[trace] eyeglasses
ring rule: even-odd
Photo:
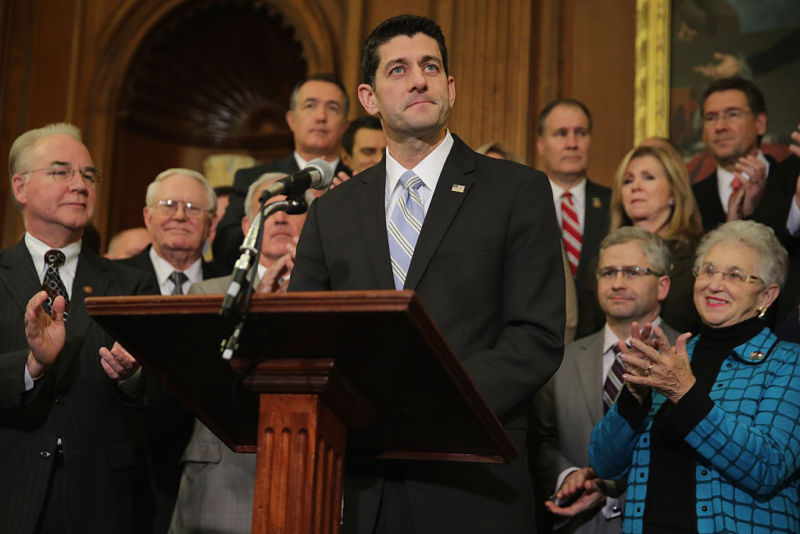
[[[693,273],[696,279],[704,281],[712,281],[717,274],[721,275],[723,281],[729,280],[735,283],[744,283],[762,281],[759,277],[740,270],[736,268],[732,268],[727,271],[723,271],[715,268],[712,264],[704,264],[701,266],[694,266]]]
[[[156,208],[164,214],[170,216],[174,216],[177,212],[179,206],[183,206],[183,210],[187,217],[192,218],[198,218],[205,214],[210,214],[211,212],[204,207],[191,202],[168,199],[166,200],[161,200],[156,202],[154,207]]]
[[[609,267],[601,268],[596,271],[596,276],[598,280],[606,280],[610,281],[615,279],[620,272],[625,280],[634,280],[642,278],[648,275],[661,276],[663,275],[647,267],[631,266],[624,266],[622,267]]]
[[[92,185],[96,185],[100,180],[100,173],[95,167],[86,167],[79,169],[75,169],[71,164],[54,164],[49,167],[24,171],[19,174],[26,174],[36,172],[43,171],[55,181],[63,181],[70,180],[74,175],[77,171],[83,179]]]
[[[749,110],[745,110],[738,108],[726,109],[722,114],[711,112],[703,115],[704,122],[708,124],[714,124],[721,118],[726,122],[739,121],[752,111]]]

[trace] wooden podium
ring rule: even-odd
[[[249,320],[242,334],[237,357],[229,362],[219,357],[220,342],[228,337],[235,323],[218,315],[223,295],[177,296],[96,297],[85,300],[89,313],[188,406],[198,418],[235,452],[258,452],[252,533],[340,533],[344,455],[352,454],[391,459],[508,462],[516,457],[514,446],[412,291],[368,291],[364,292],[319,292],[253,295]]]

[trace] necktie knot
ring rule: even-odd
[[[572,193],[568,191],[564,191],[561,196],[562,200],[563,200],[570,204],[572,203]]]
[[[173,290],[171,294],[174,295],[179,295],[183,294],[182,286],[189,279],[185,273],[176,270],[169,275],[168,279],[173,282],[174,286]]]
[[[44,256],[45,261],[48,266],[52,267],[57,268],[64,264],[66,260],[64,253],[59,250],[52,249],[46,252]]]
[[[422,181],[413,171],[409,170],[401,175],[400,180],[401,185],[407,190],[412,190],[416,191],[422,185]]]

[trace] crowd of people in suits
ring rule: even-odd
[[[286,116],[296,150],[284,160],[237,171],[231,188],[214,190],[200,172],[179,167],[162,171],[146,189],[142,229],[131,229],[112,239],[106,259],[92,252],[83,237],[92,217],[100,177],[76,127],[62,123],[24,132],[13,144],[9,158],[11,189],[27,230],[21,242],[0,253],[1,328],[0,364],[0,530],[12,532],[146,532],[151,533],[250,532],[256,457],[232,451],[88,316],[82,300],[89,295],[223,293],[240,244],[260,208],[261,191],[320,157],[336,168],[333,186],[309,196],[309,215],[278,212],[265,221],[255,286],[263,292],[413,288],[517,449],[520,456],[508,465],[361,460],[346,484],[343,517],[346,533],[492,532],[715,532],[762,528],[772,532],[800,532],[797,468],[800,462],[800,346],[780,340],[770,330],[780,325],[785,338],[799,342],[798,295],[786,273],[798,262],[796,239],[800,231],[800,152],[780,163],[759,150],[767,119],[764,97],[753,83],[741,78],[720,79],[709,86],[701,103],[704,139],[719,166],[712,175],[692,186],[681,155],[664,139],[649,139],[625,154],[609,188],[588,179],[593,120],[589,108],[575,98],[550,102],[539,114],[537,149],[544,173],[525,166],[499,142],[474,151],[445,127],[456,93],[442,30],[428,18],[406,15],[385,20],[371,33],[362,50],[359,101],[369,116],[348,123],[349,93],[335,76],[316,73],[294,87]],[[212,236],[213,263],[202,257]],[[548,512],[537,517],[537,500]]]

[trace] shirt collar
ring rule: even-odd
[[[603,355],[607,353],[620,341],[617,335],[613,332],[608,323],[605,323],[604,328]],[[659,315],[652,322],[652,326],[660,326],[662,321]],[[630,345],[630,336],[624,340],[626,344]]]
[[[309,162],[302,158],[297,151],[294,151],[293,155],[297,164],[299,169],[302,170],[307,167]],[[339,161],[338,157],[333,160],[327,162],[335,169],[338,167]]]
[[[169,262],[158,255],[154,247],[150,246],[149,256],[153,265],[157,280],[159,285],[162,289],[172,272],[178,270],[169,263]],[[183,271],[190,283],[196,283],[203,280],[202,271],[202,258],[199,258]]]
[[[578,184],[568,189],[568,190],[573,196],[574,201],[582,206],[585,196],[587,178],[582,178]],[[551,179],[549,179],[553,194],[554,203],[556,204],[560,203],[562,194],[567,190]]]
[[[454,143],[452,136],[448,129],[442,141],[438,146],[411,170],[420,178],[426,188],[431,192],[434,192],[445,163]],[[386,185],[385,198],[388,200],[394,190],[398,185],[399,179],[406,170],[386,149]]]
[[[45,253],[50,250],[59,250],[64,254],[66,259],[64,264],[59,269],[59,273],[62,279],[74,280],[81,248],[82,241],[79,240],[62,248],[55,248],[50,246],[38,239],[28,232],[26,232],[24,238],[25,243],[32,258],[39,279],[42,280],[46,269],[44,258]]]

